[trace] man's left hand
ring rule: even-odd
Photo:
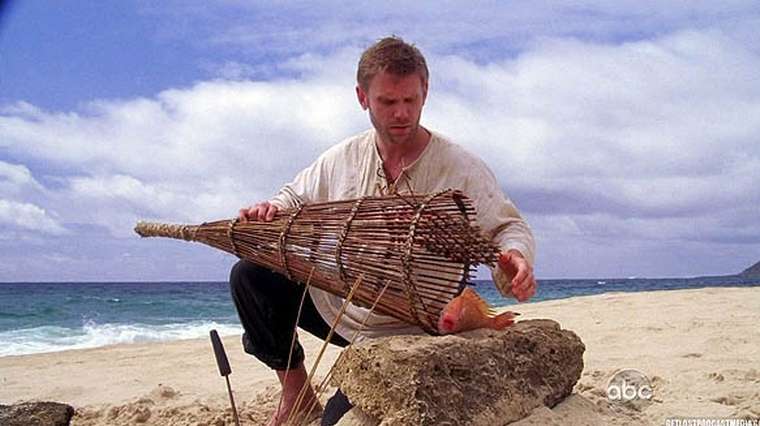
[[[529,263],[518,250],[511,249],[500,255],[498,265],[506,273],[508,277],[513,277],[511,281],[511,292],[518,301],[523,302],[527,300],[534,295],[537,287],[532,267]]]

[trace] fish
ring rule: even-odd
[[[514,324],[515,317],[521,314],[516,312],[508,311],[499,312],[490,307],[486,301],[471,287],[465,287],[461,294],[448,302],[446,306],[442,309],[437,325],[439,333],[443,335],[457,333],[476,329],[485,328],[500,330]]]

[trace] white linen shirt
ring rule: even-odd
[[[385,195],[391,192],[425,194],[452,188],[460,190],[472,200],[477,213],[476,220],[482,229],[503,251],[517,248],[532,265],[534,261],[535,243],[530,228],[500,188],[495,177],[483,161],[435,132],[431,132],[431,139],[421,155],[411,164],[405,166],[395,184],[389,185],[383,174],[382,159],[377,149],[375,129],[371,129],[347,139],[324,152],[314,163],[299,173],[292,182],[286,184],[270,202],[281,209],[291,208],[300,204],[352,199],[367,196]],[[403,322],[393,317],[372,313],[358,339],[398,334],[422,333],[421,328]],[[343,303],[343,299],[312,286],[309,291],[316,308],[329,325],[333,324]],[[361,327],[369,310],[350,303],[336,328],[338,334],[350,341]],[[492,272],[494,281],[504,296],[511,294],[510,278],[497,266]]]

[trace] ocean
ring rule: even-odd
[[[207,337],[210,329],[216,329],[222,335],[234,335],[242,333],[226,282],[109,282],[105,283],[0,283],[0,357],[96,347],[121,343],[153,342]],[[750,279],[737,276],[722,277],[639,279],[605,279],[539,280],[539,291],[532,301],[539,301],[610,292],[626,292],[683,289],[719,286],[736,287],[760,286],[760,278]],[[476,281],[476,290],[495,307],[517,303],[501,297],[491,281]]]

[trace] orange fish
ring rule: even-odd
[[[453,299],[444,307],[439,318],[438,325],[438,329],[441,334],[448,334],[455,333],[482,328],[487,328],[500,330],[514,323],[514,319],[519,313],[508,311],[498,312],[489,306],[486,301],[481,298],[475,290],[469,287],[465,287],[461,294]]]

